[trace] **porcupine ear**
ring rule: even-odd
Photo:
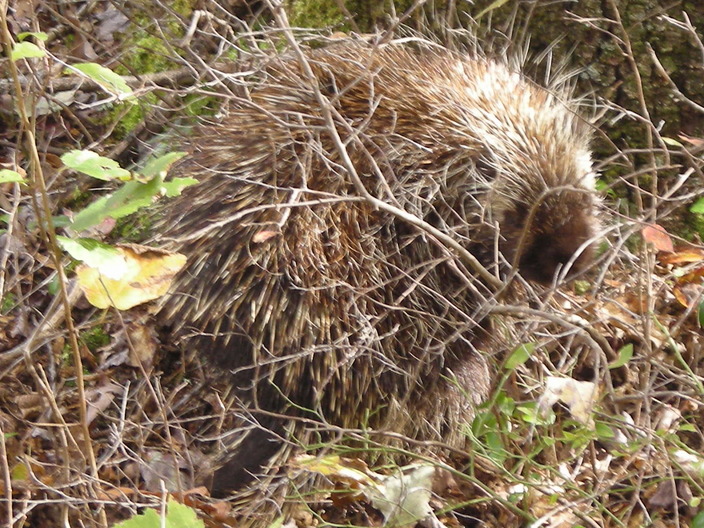
[[[593,258],[594,248],[592,242],[596,229],[594,221],[594,200],[591,194],[583,190],[564,190],[547,196],[538,204],[534,204],[535,210],[531,213],[531,208],[519,207],[505,217],[511,220],[504,222],[501,227],[502,242],[504,256],[512,265],[518,259],[518,270],[525,279],[538,283],[547,285],[554,281],[557,273],[569,264],[568,278],[573,277],[587,268]]]

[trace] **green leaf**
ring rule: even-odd
[[[508,456],[502,439],[499,433],[489,432],[485,438],[486,445],[489,452],[488,455],[497,463],[502,465]]]
[[[86,238],[74,239],[62,236],[57,236],[57,240],[63,249],[75,259],[85,263],[92,268],[96,269],[103,275],[112,279],[119,280],[127,270],[127,265],[124,257],[117,249],[93,239]]]
[[[692,528],[704,528],[704,511],[699,511],[695,516],[692,521]]]
[[[497,396],[496,401],[496,406],[502,414],[509,416],[512,415],[514,410],[516,406],[515,400],[502,392],[502,393]]]
[[[198,518],[195,510],[189,507],[172,500],[170,500],[168,504],[168,510],[166,518],[166,528],[204,528],[204,522]]]
[[[628,363],[631,359],[633,355],[634,348],[632,343],[630,343],[621,348],[618,353],[618,357],[614,362],[609,363],[608,368],[611,369],[615,369],[623,366]]]
[[[71,226],[71,220],[65,215],[59,215],[61,216],[56,216],[52,217],[52,220],[55,228],[62,228]]]
[[[598,438],[603,440],[607,440],[615,438],[615,434],[612,428],[606,424],[602,422],[595,422],[595,431]]]
[[[697,428],[693,425],[689,423],[684,423],[679,427],[679,431],[684,432],[696,432]]]
[[[112,195],[101,198],[76,214],[72,226],[75,231],[80,232],[92,226],[100,224],[106,218],[119,219],[153,203],[155,197],[160,191],[162,182],[160,178],[156,178],[146,183],[132,181],[127,183]]]
[[[277,518],[266,528],[281,528],[284,524],[285,518],[284,516],[281,516]]]
[[[114,528],[161,528],[161,517],[154,509],[147,509],[141,514],[133,517],[114,526]]]
[[[101,156],[94,152],[86,150],[71,150],[61,156],[61,160],[67,167],[100,180],[107,181],[115,179],[125,179],[130,177],[130,172],[120,167],[118,162]]]
[[[526,362],[534,351],[536,346],[535,343],[527,343],[521,345],[515,349],[505,362],[504,367],[507,370],[512,370]]]
[[[18,172],[7,169],[0,169],[0,183],[21,182],[25,182],[25,180]]]
[[[157,158],[153,158],[149,160],[141,172],[142,175],[149,179],[153,178],[155,176],[161,176],[163,179],[171,166],[177,161],[182,158],[188,153],[184,152],[171,152]]]
[[[110,211],[106,209],[106,205],[110,197],[111,196],[105,196],[100,198],[76,214],[70,227],[76,232],[80,232],[97,225],[110,216]]]
[[[563,431],[563,442],[570,444],[573,449],[581,450],[587,443],[596,438],[596,433],[584,427],[577,427],[574,429],[569,430],[565,429]]]
[[[171,180],[162,184],[163,191],[167,197],[173,197],[180,196],[184,188],[200,183],[196,179],[192,178],[175,178]]]
[[[479,438],[487,434],[487,432],[496,430],[498,426],[497,418],[491,411],[487,410],[476,414],[471,425],[471,430],[475,437]]]
[[[539,406],[536,402],[527,402],[516,407],[517,415],[525,422],[532,425],[539,425],[546,426],[551,425],[555,422],[556,418],[554,411],[550,408],[542,412]]]
[[[595,189],[600,192],[602,192],[607,189],[609,188],[609,183],[603,179],[599,178],[595,180]]]
[[[191,508],[181,504],[173,500],[169,500],[167,507],[167,513],[163,525],[161,515],[152,509],[147,509],[141,514],[133,517],[114,526],[114,528],[160,528],[163,526],[165,528],[204,528],[204,522],[198,518],[196,512]]]
[[[133,95],[133,92],[122,77],[111,70],[96,63],[84,63],[80,64],[72,65],[73,68],[79,71],[97,83],[105,90],[119,96],[128,97]]]
[[[690,208],[690,212],[698,214],[704,214],[704,196],[703,198],[699,198]]]
[[[53,296],[57,295],[59,291],[60,287],[60,285],[58,275],[55,275],[51,282],[48,284],[47,289],[48,293]]]
[[[698,310],[698,320],[700,328],[704,328],[704,301],[699,305]]]
[[[48,37],[47,33],[43,32],[22,32],[17,35],[17,39],[20,43],[29,37],[33,37],[43,42],[47,41]]]
[[[11,60],[16,62],[16,61],[21,59],[36,58],[44,57],[46,54],[43,50],[34,44],[30,42],[22,42],[14,44],[11,54]]]

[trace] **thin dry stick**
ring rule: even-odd
[[[645,217],[654,219],[657,215],[657,208],[660,202],[657,200],[658,192],[657,161],[655,157],[653,132],[657,132],[652,122],[645,98],[641,75],[632,48],[628,32],[622,22],[618,6],[614,0],[609,0],[609,4],[615,17],[615,21],[622,33],[622,40],[625,47],[625,56],[631,67],[636,87],[636,91],[639,101],[641,114],[645,121],[646,138],[652,172],[651,194],[652,198],[649,212]],[[645,291],[648,313],[654,313],[655,298],[652,287],[652,265],[647,265],[643,286]],[[638,421],[642,415],[647,419],[651,416],[651,401],[648,395],[649,387],[642,387],[644,395],[643,402],[645,409],[644,413],[639,412]],[[644,340],[649,346],[652,342],[652,319],[645,317],[643,321]],[[651,380],[651,362],[647,361],[644,366],[642,377],[643,381]],[[669,158],[667,149],[658,133],[657,138],[660,143],[666,158],[666,163],[669,164]],[[651,262],[650,255],[645,247],[643,251],[646,262]],[[652,357],[652,346],[649,351]]]
[[[651,192],[653,196],[657,196],[658,190],[658,186],[657,163],[654,151],[654,143],[653,132],[655,132],[658,141],[666,157],[666,164],[669,164],[668,150],[654,126],[646,103],[642,79],[631,44],[628,32],[621,19],[619,9],[614,0],[609,0],[609,4],[614,14],[615,20],[622,34],[622,42],[625,47],[625,56],[631,68],[636,86],[636,91],[640,107],[641,114],[648,126],[646,126],[646,138],[652,172]],[[649,216],[656,217],[657,202],[651,203]]]
[[[121,312],[116,309],[115,311],[125,332],[125,336],[128,347],[134,358],[137,358],[139,369],[145,381],[150,394],[158,408],[162,418],[164,426],[164,431],[168,445],[171,450],[174,460],[178,460],[179,457],[176,446],[171,433],[171,425],[166,408],[165,399],[161,390],[156,391],[158,386],[152,380],[137,352],[133,343]],[[176,467],[175,476],[177,492],[183,492],[184,489],[182,483],[180,473]],[[110,297],[106,287],[105,293]],[[111,298],[110,302],[114,305]]]
[[[34,187],[40,195],[44,218],[38,223],[44,227],[48,243],[48,249],[54,264],[59,281],[59,294],[62,300],[69,340],[73,354],[78,395],[78,406],[85,450],[92,476],[95,480],[90,481],[89,486],[94,496],[98,496],[95,484],[98,477],[98,472],[87,420],[87,406],[80,349],[71,313],[71,304],[68,298],[67,279],[64,272],[62,258],[58,247],[48,194],[33,129],[27,113],[18,70],[14,61],[8,60],[22,126],[24,131],[26,145],[30,158],[30,176]],[[8,0],[0,0],[0,29],[2,41],[6,56],[10,58],[13,42],[7,21]],[[101,525],[107,528],[108,524],[104,508],[99,504],[98,512]]]
[[[667,82],[676,97],[696,111],[700,113],[704,113],[704,107],[698,104],[683,94],[667,72],[661,63],[650,43],[646,43],[646,49],[657,70],[660,74]]]
[[[379,44],[380,43],[388,42],[393,36],[400,25],[411,16],[414,12],[425,4],[428,0],[415,0],[413,4],[399,17],[392,22],[388,29],[386,29],[384,33],[379,40]]]
[[[470,252],[454,239],[416,216],[375,197],[366,189],[357,171],[337,130],[330,101],[322,93],[315,81],[315,75],[310,66],[291,29],[285,12],[280,2],[273,0],[267,0],[267,4],[270,8],[289,45],[295,53],[319,105],[329,133],[357,192],[369,203],[375,208],[389,213],[428,233],[434,238],[457,253],[464,262],[484,280],[487,285],[495,290],[500,289],[503,283],[488,271]]]
[[[7,455],[5,439],[5,433],[2,428],[2,424],[0,421],[0,462],[2,471],[5,494],[7,521],[7,526],[10,527],[13,525],[13,505],[12,480]]]
[[[344,0],[334,0],[338,7],[345,17],[345,21],[350,24],[353,30],[357,33],[361,33],[361,30],[358,25],[352,14],[347,8],[345,4]]]
[[[188,68],[179,68],[179,69],[147,74],[142,74],[138,76],[126,75],[121,76],[129,86],[135,89],[145,86],[163,87],[172,86],[179,86],[195,78],[192,70]],[[73,90],[79,89],[85,92],[104,90],[103,86],[94,80],[84,76],[73,75],[49,80],[46,87],[53,92]],[[13,79],[0,79],[0,92],[10,91],[14,84]],[[20,75],[19,84],[24,88],[33,84],[34,78]]]
[[[13,201],[7,212],[8,214],[6,236],[5,247],[0,253],[0,298],[5,300],[5,287],[6,273],[8,269],[7,262],[11,253],[10,248],[10,244],[12,243],[14,226],[16,221],[16,214],[19,207],[20,199],[20,187],[18,183],[15,183],[13,187]]]

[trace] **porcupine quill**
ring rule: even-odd
[[[213,495],[222,495],[247,484],[281,448],[282,438],[301,430],[280,415],[305,418],[340,427],[397,432],[410,438],[465,445],[458,424],[471,420],[475,406],[488,395],[491,374],[480,348],[491,330],[480,309],[492,292],[473,270],[426,231],[360,197],[353,176],[358,177],[368,194],[411,214],[461,244],[490,271],[505,276],[514,263],[525,279],[546,284],[567,264],[577,273],[589,263],[596,227],[589,126],[575,112],[568,92],[539,88],[505,63],[463,55],[438,47],[415,48],[392,43],[379,47],[352,42],[306,53],[318,89],[329,101],[336,129],[357,175],[352,175],[328,127],[314,89],[295,57],[277,57],[252,81],[248,98],[234,100],[222,122],[197,129],[187,142],[191,154],[170,171],[173,176],[193,176],[201,181],[167,206],[159,230],[166,247],[186,254],[189,259],[159,311],[159,319],[173,338],[213,360],[225,374],[257,426],[243,435],[213,479]]]

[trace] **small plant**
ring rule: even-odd
[[[155,509],[145,509],[143,513],[136,515],[129,519],[115,525],[114,528],[204,528],[204,522],[198,518],[196,511],[190,507],[179,503],[172,499],[169,499],[167,504],[164,505],[161,512],[157,513]]]

